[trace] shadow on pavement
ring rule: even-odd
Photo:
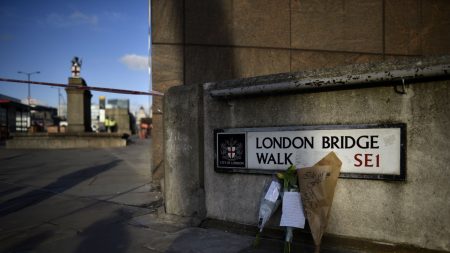
[[[131,218],[131,215],[124,210],[119,209],[115,211],[113,216],[98,221],[94,223],[87,228],[80,234],[82,241],[74,252],[75,253],[99,252],[116,253],[126,252],[130,244],[131,240],[130,236],[126,230],[126,224],[121,221]]]
[[[25,154],[17,154],[19,155],[14,155],[9,157],[1,158],[0,161],[6,161],[14,159],[25,156]]]
[[[20,191],[25,188],[27,187],[24,186],[18,186],[11,188],[0,192],[0,197],[8,195],[18,191]]]
[[[35,251],[31,251],[54,235],[53,231],[49,230],[32,236],[25,239],[11,246],[3,251],[3,252],[8,253],[33,252]]]
[[[0,204],[0,217],[5,216],[9,214],[20,210],[27,207],[34,205],[51,197],[58,193],[63,192],[73,187],[87,179],[91,178],[103,172],[115,167],[121,160],[115,160],[105,164],[94,166],[88,167],[81,170],[76,171],[66,175],[59,178],[55,181],[41,188],[39,188],[12,199],[6,201]]]

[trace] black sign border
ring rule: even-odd
[[[218,135],[221,134],[244,134],[245,136],[245,140],[247,140],[247,132],[241,132],[221,131],[215,131],[214,133],[215,143],[214,141],[215,149],[214,156],[215,156],[214,160],[215,164],[215,168],[219,168],[219,167],[218,164],[219,159],[218,158],[219,154],[218,153],[219,148],[218,145]],[[220,168],[223,169],[230,170],[228,169],[247,170],[247,153],[248,155],[247,143],[245,143],[245,155],[246,153],[245,160],[245,168],[241,168],[230,166],[231,167],[221,166]]]
[[[390,181],[406,181],[406,152],[407,146],[406,123],[387,123],[385,124],[363,124],[341,125],[316,125],[294,126],[272,127],[263,127],[259,128],[255,127],[243,128],[234,128],[214,129],[214,171],[220,173],[236,173],[249,174],[272,175],[280,171],[278,170],[267,170],[248,168],[236,168],[219,167],[217,159],[218,146],[217,139],[218,133],[241,133],[254,132],[277,131],[317,130],[349,129],[391,128],[400,128],[400,175],[384,174],[373,174],[351,173],[341,173],[339,178],[354,179],[381,180]],[[247,161],[248,157],[246,155],[246,167],[247,167]],[[248,150],[247,143],[246,145],[246,154]]]

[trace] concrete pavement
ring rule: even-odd
[[[162,205],[162,197],[159,186],[151,183],[149,150],[150,140],[136,140],[127,148],[101,149],[41,150],[9,150],[1,148],[0,156],[0,252],[103,252],[94,249],[101,246],[112,252],[123,252],[131,246],[129,230],[137,226],[127,225],[133,218],[153,213]]]
[[[151,141],[134,139],[127,148],[97,149],[41,150],[8,150],[0,147],[0,252],[71,252],[75,253],[96,252],[238,252],[246,248],[251,244],[252,238],[218,230],[193,227],[192,220],[164,214],[161,209],[163,203],[160,186],[151,182],[149,150]]]

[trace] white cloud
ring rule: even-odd
[[[148,68],[148,59],[150,59],[146,56],[139,55],[133,54],[126,54],[120,58],[120,62],[126,65],[129,69],[136,70],[147,70]]]
[[[123,13],[111,11],[105,11],[102,16],[103,18],[115,21],[120,21],[125,19],[126,17],[127,16]]]
[[[69,17],[70,20],[75,23],[82,24],[86,24],[96,26],[98,23],[98,17],[95,15],[88,15],[83,13],[79,11],[74,11]]]
[[[74,11],[69,15],[64,15],[57,13],[53,13],[49,14],[46,18],[46,23],[48,24],[59,28],[76,26],[83,25],[93,26],[93,27],[97,26],[98,22],[98,17],[95,15],[90,15],[83,13],[79,11]]]

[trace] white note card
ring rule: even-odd
[[[300,192],[284,192],[282,203],[282,215],[281,219],[280,226],[293,227],[300,228],[304,228],[305,224],[305,219],[304,212],[301,200]]]
[[[280,183],[276,182],[277,181],[272,181],[272,182],[269,187],[269,188],[266,193],[266,196],[263,197],[269,201],[273,202],[277,201],[279,194],[280,196],[280,191],[281,187]]]
[[[276,202],[279,196],[279,191],[281,188],[280,182],[272,181],[267,192],[266,191],[265,199],[272,202]]]

